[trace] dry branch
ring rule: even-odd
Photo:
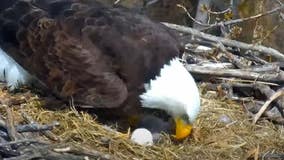
[[[269,82],[282,83],[283,85],[284,81],[284,75],[279,73],[278,74],[272,73],[267,73],[269,74],[263,73],[257,73],[255,72],[238,69],[220,69],[218,70],[207,68],[200,66],[193,66],[187,65],[186,67],[188,71],[194,74],[199,74],[208,76],[207,77],[207,78],[212,76],[221,77],[232,77],[245,79],[250,80],[257,80]]]
[[[27,144],[36,143],[45,144],[45,142],[41,142],[37,140],[33,139],[21,139],[23,140],[12,141],[5,143],[0,143],[0,147],[8,146],[18,144]]]
[[[246,51],[243,55],[242,53],[242,56],[247,59],[256,63],[257,64],[268,64],[268,62],[260,57],[258,56],[256,56],[258,55],[254,53],[250,50]]]
[[[255,116],[253,120],[254,125],[269,106],[271,103],[272,102],[276,99],[279,98],[279,97],[284,95],[284,88],[281,89],[274,94],[274,95],[269,98],[269,101],[268,99],[259,111]]]
[[[100,152],[95,150],[91,150],[81,146],[77,146],[71,145],[73,146],[61,147],[49,147],[51,148],[55,148],[52,150],[58,153],[70,153],[78,155],[84,155],[92,157],[94,157],[102,159],[111,159],[111,155],[103,153]]]
[[[235,47],[246,50],[250,50],[255,51],[269,55],[276,58],[279,62],[284,62],[284,54],[282,53],[281,53],[275,49],[267,47],[260,45],[249,44],[242,42],[225,38],[219,37],[204,33],[192,28],[184,26],[173,24],[164,22],[161,24],[163,24],[170,28],[181,32],[188,33],[192,35],[200,38],[218,43],[220,42],[226,46]]]
[[[269,99],[271,97],[275,94],[275,91],[270,88],[269,86],[265,85],[256,85],[256,88]],[[284,108],[284,103],[283,99],[279,98],[280,99],[277,99],[275,104],[278,110],[282,116],[283,118],[284,116],[283,110]]]
[[[47,144],[43,145],[26,146],[22,152],[21,150],[21,155],[8,158],[4,159],[7,160],[25,160],[36,159],[57,160],[67,160],[90,159],[98,159],[105,160],[114,159],[108,154],[104,154],[97,151],[87,151],[83,148],[76,149],[72,146],[63,148],[59,148],[59,146],[57,145],[45,145]],[[58,148],[56,149],[53,148]],[[60,150],[59,152],[57,151]]]
[[[272,83],[260,81],[258,80],[259,81],[251,80],[238,79],[234,78],[226,78],[220,77],[222,78],[217,78],[217,79],[228,82],[229,83],[234,83],[232,84],[237,83],[252,84],[256,85],[260,84],[258,85],[262,85],[277,86],[277,87],[280,86],[276,83]]]
[[[268,64],[261,65],[253,66],[249,68],[243,69],[245,70],[255,72],[261,73],[262,72],[276,73],[280,72],[280,68],[279,65],[271,63],[266,63]]]
[[[20,125],[16,126],[16,128],[17,132],[21,133],[22,132],[36,132],[45,131],[50,130],[48,131],[55,129],[53,128],[59,124],[57,124],[41,125],[33,123],[32,124],[22,125]]]
[[[205,69],[213,69],[217,70],[222,69],[233,69],[235,68],[233,64],[231,63],[202,63],[198,64],[187,64],[188,67],[203,67]]]
[[[11,108],[9,106],[5,105],[5,107],[7,114],[7,118],[6,122],[7,130],[9,136],[12,141],[16,140],[18,139],[16,135],[17,135],[16,128],[15,130],[14,124],[14,120]]]
[[[254,19],[258,19],[258,18],[273,14],[277,12],[279,12],[284,9],[284,5],[282,5],[280,6],[275,8],[271,10],[264,13],[262,13],[252,16],[240,19],[234,19],[229,21],[221,22],[214,24],[211,25],[210,28],[212,27],[224,25],[224,26],[236,24],[238,23],[242,23],[246,21],[249,21]]]
[[[283,160],[284,158],[284,154],[282,153],[265,153],[267,154],[263,154],[258,157],[260,159],[277,159],[281,160],[282,159]]]
[[[205,29],[208,29],[214,27],[221,26],[234,25],[232,24],[242,23],[246,21],[248,21],[269,15],[273,14],[277,12],[279,12],[284,9],[284,5],[282,3],[281,6],[275,8],[271,10],[264,13],[262,13],[252,16],[240,19],[235,19],[223,22],[223,21],[218,23],[210,24],[204,23],[199,21],[192,17],[185,7],[179,4],[177,6],[183,9],[189,18],[196,23],[201,26],[205,26],[209,27]],[[225,10],[220,12],[212,12],[211,10],[207,10],[208,13],[213,14],[223,14],[232,10],[229,8]]]
[[[41,133],[45,135],[45,136],[51,140],[56,141],[60,141],[60,138],[55,135],[55,134],[48,130],[44,130],[40,131]],[[27,113],[23,112],[21,113],[23,114],[21,114],[23,118],[24,118],[26,122],[32,125],[33,124],[38,125],[38,123],[33,120]]]
[[[239,68],[247,68],[247,65],[242,64],[241,60],[240,59],[240,58],[228,51],[227,50],[223,44],[219,42],[218,41],[216,47],[220,49],[221,49],[222,52],[225,53],[230,62],[232,63]]]
[[[278,110],[277,108],[273,108],[269,110],[267,110],[265,111],[262,116],[269,120],[278,124],[284,125],[284,120],[281,114]],[[253,118],[254,116],[261,108],[265,103],[265,102],[257,100],[252,100],[248,102],[245,102],[244,104],[245,110],[246,110],[249,115],[249,116]]]

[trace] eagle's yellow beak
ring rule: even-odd
[[[190,135],[192,128],[192,126],[184,121],[181,117],[177,117],[176,119],[175,117],[176,130],[176,134],[173,136],[178,140],[180,140],[185,138]]]

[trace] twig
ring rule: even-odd
[[[60,141],[60,138],[58,137],[50,131],[48,130],[44,130],[46,131],[39,131],[46,136],[48,138],[54,141]],[[36,123],[30,116],[29,117],[27,113],[23,112],[21,114],[23,118],[24,118],[26,122],[30,124],[34,124],[38,125],[38,123]]]
[[[0,116],[0,126],[6,129],[7,126],[6,125],[5,119],[4,121]]]
[[[280,154],[274,153],[267,153],[269,154],[261,155],[260,154],[259,159],[284,159],[284,154],[282,153],[283,154],[279,153]]]
[[[37,140],[33,139],[24,139],[20,140],[14,141],[4,143],[0,143],[0,147],[8,146],[16,144],[29,143],[34,143],[47,144],[45,142],[41,142]]]
[[[248,67],[241,63],[240,57],[239,59],[236,55],[235,55],[227,51],[227,50],[223,44],[219,42],[217,42],[216,48],[217,46],[220,50],[221,48],[221,51],[225,53],[228,58],[229,58],[230,62],[237,66],[239,68],[244,68]]]
[[[269,86],[265,85],[256,85],[256,88],[269,99],[271,97],[275,94],[275,91],[270,88]],[[276,102],[275,107],[276,105],[276,107],[280,113],[283,118],[284,116],[284,111],[283,113],[284,105],[283,100],[281,99],[277,99]]]
[[[54,127],[59,125],[58,121],[48,125],[41,125],[33,123],[31,124],[22,125],[18,125],[15,127],[16,131],[20,133],[23,132],[36,132],[48,130],[52,130]],[[2,127],[6,129],[7,129],[7,126],[5,121],[0,118],[0,127]]]
[[[262,13],[249,17],[238,19],[231,20],[223,22],[224,21],[215,24],[209,25],[211,26],[205,29],[207,29],[218,26],[225,25],[223,26],[231,25],[244,22],[247,21],[260,18],[260,17],[264,17],[265,16],[270,15],[279,11],[283,9],[284,9],[284,6],[279,6],[281,7],[278,7],[264,13]]]
[[[4,147],[0,147],[0,153],[2,156],[4,152],[5,156],[9,157],[12,156],[16,156],[20,154],[20,153],[12,148],[12,146],[2,146]],[[0,140],[2,143],[6,143],[7,142],[5,138],[4,140],[4,137],[0,137]]]
[[[40,125],[35,123],[31,123],[33,124],[21,125],[17,126],[16,129],[19,133],[26,132],[34,132],[45,131],[49,130],[49,131],[54,129],[54,127],[59,125],[59,123],[55,123],[47,125]]]
[[[204,75],[208,76],[206,77],[207,79],[209,75],[210,76],[223,77],[232,77],[245,79],[250,80],[256,80],[269,82],[282,83],[284,82],[284,75],[282,74],[274,74],[276,73],[270,74],[265,74],[248,71],[243,70],[239,69],[221,69],[217,70],[208,68],[205,68],[201,66],[191,66],[187,65],[186,67],[189,72],[196,74]]]
[[[280,72],[280,68],[279,65],[271,63],[266,63],[268,64],[260,65],[256,65],[249,68],[243,69],[245,70],[255,72],[261,73],[262,72],[276,73]]]
[[[218,70],[221,69],[233,69],[235,68],[233,64],[231,63],[217,63],[207,62],[203,62],[205,63],[193,64],[189,64],[186,66],[192,67],[196,67],[201,66],[205,68]]]
[[[67,146],[69,147],[61,148],[54,148],[53,150],[56,152],[61,153],[63,153],[66,152],[64,153],[69,152],[71,151],[71,147]]]
[[[205,0],[199,0],[197,6],[197,8],[194,20],[198,21],[203,24],[208,24],[210,21],[210,17],[206,11],[205,13],[203,8],[208,7],[211,5],[211,1]],[[203,30],[201,29],[208,27],[206,26],[200,25],[197,23],[193,23],[193,28],[195,28],[199,30]],[[188,12],[187,10],[187,14],[189,14]]]
[[[257,40],[258,45],[259,44],[260,44],[264,43],[262,42],[268,39],[272,34],[274,32],[280,27],[280,24],[279,24],[275,26],[270,30],[266,32],[269,32],[265,34],[264,37],[263,37],[259,40]]]
[[[4,147],[13,145],[17,144],[20,145],[21,143],[20,152],[20,156],[19,154],[5,159],[6,160],[21,160],[40,159],[44,159],[61,160],[66,159],[70,160],[85,159],[85,158],[89,159],[99,159],[106,160],[113,159],[111,155],[101,152],[93,150],[89,150],[80,146],[76,146],[70,145],[72,146],[66,146],[66,144],[55,144],[51,145],[47,143],[31,139],[25,139],[23,140],[22,140],[10,142],[0,144],[0,147]],[[30,145],[30,144],[34,144],[35,145]],[[24,145],[21,144],[26,144]]]
[[[203,28],[206,30],[214,27],[221,26],[233,25],[234,24],[240,23],[251,20],[259,18],[265,16],[270,15],[283,9],[284,9],[284,5],[282,5],[278,7],[264,13],[262,13],[252,16],[244,18],[231,20],[227,21],[224,22],[224,21],[218,23],[212,24],[206,24],[199,21],[192,17],[189,13],[185,7],[179,4],[177,4],[177,6],[183,9],[186,13],[189,18],[193,21],[199,25],[207,27],[208,28]],[[207,9],[208,13],[215,14],[225,13],[232,10],[229,8],[221,12],[213,12]]]
[[[5,107],[7,114],[7,118],[6,122],[7,130],[9,136],[12,141],[14,141],[18,139],[16,135],[17,134],[16,130],[14,126],[14,120],[11,108],[9,106],[5,105]]]
[[[52,149],[56,152],[61,153],[72,153],[78,155],[84,155],[92,157],[95,157],[101,159],[112,159],[111,155],[107,154],[94,150],[90,150],[86,148],[85,147],[72,145],[73,146],[68,146],[63,148],[53,147],[51,147],[56,149]]]
[[[189,18],[197,24],[201,26],[203,26],[207,27],[211,26],[211,25],[203,23],[199,21],[192,17],[185,7],[183,5],[177,4],[177,7],[179,7],[183,9]]]
[[[269,55],[276,58],[277,59],[281,62],[284,62],[284,54],[272,48],[267,47],[260,45],[249,44],[242,42],[225,38],[219,37],[204,33],[192,28],[184,26],[173,24],[164,22],[161,24],[163,24],[172,29],[182,32],[191,34],[197,37],[203,38],[203,39],[215,42],[220,42],[225,45],[228,46],[235,47],[246,50],[250,50],[255,51]]]
[[[275,0],[280,6],[284,4],[279,0]]]
[[[233,78],[227,78],[219,77],[221,78],[216,78],[218,79],[227,81],[231,83],[231,82],[235,83],[236,82],[246,83],[253,84],[257,84],[255,85],[260,84],[274,86],[279,86],[278,84],[274,83],[265,82],[261,81],[250,80],[246,80]]]
[[[244,51],[246,52],[240,56],[242,56],[247,59],[254,62],[256,64],[263,64],[261,65],[265,64],[269,64],[268,63],[267,61],[262,59],[258,56],[257,55],[257,54],[252,52],[251,50],[246,50],[248,51]]]
[[[217,15],[224,14],[228,12],[231,12],[232,10],[230,7],[226,9],[225,10],[216,12],[217,11],[213,11],[209,9],[207,11],[208,13]]]
[[[7,158],[2,159],[4,160],[26,160],[37,159],[41,158],[38,156],[38,153],[36,153],[31,155],[25,154],[19,156]]]
[[[259,111],[255,116],[253,121],[254,125],[257,121],[265,111],[268,107],[272,101],[273,101],[279,97],[283,95],[284,95],[284,88],[283,88],[279,90],[274,94],[274,95],[269,98],[270,99],[266,101],[264,105],[263,105]]]

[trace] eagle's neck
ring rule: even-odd
[[[20,85],[27,84],[29,80],[30,76],[26,71],[9,56],[1,49],[0,50],[0,81],[6,82],[10,89],[14,89],[18,87]]]

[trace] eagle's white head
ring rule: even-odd
[[[200,110],[200,98],[198,88],[193,78],[183,65],[178,58],[173,58],[169,63],[164,65],[160,72],[160,76],[158,76],[147,84],[145,84],[145,92],[141,95],[140,95],[142,106],[147,108],[151,108],[160,109],[165,111],[174,118],[176,125],[176,132],[175,139],[182,139],[188,136],[191,132],[192,124],[195,120]]]

